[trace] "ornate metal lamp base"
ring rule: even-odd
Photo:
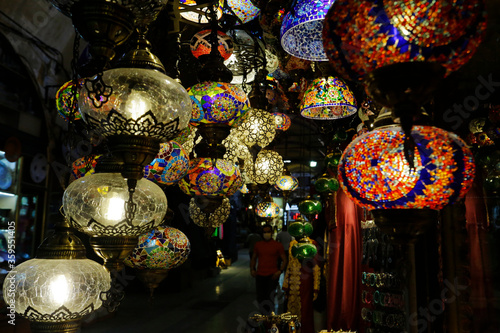
[[[437,222],[438,214],[438,210],[426,209],[377,209],[371,211],[375,222],[382,232],[386,233],[394,244],[411,244],[415,243],[419,236],[424,233],[432,224]]]
[[[137,277],[143,282],[150,292],[150,296],[152,299],[154,291],[159,285],[168,275],[168,269],[138,269],[136,272]]]
[[[81,322],[80,318],[75,320],[66,321],[60,322],[36,322],[34,321],[30,323],[32,333],[76,333],[80,328]]]
[[[90,243],[96,254],[104,259],[104,265],[109,272],[115,271],[121,271],[124,267],[123,261],[137,245],[138,237],[132,236],[103,237],[95,236],[90,238]]]

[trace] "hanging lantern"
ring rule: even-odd
[[[201,3],[201,1],[191,0],[179,0],[179,10],[181,17],[189,22],[201,24],[205,24],[209,23],[207,16],[208,8],[214,5],[214,1],[208,1],[205,3]],[[223,13],[222,6],[223,8],[223,0],[221,0],[215,3],[216,7],[216,17],[218,21],[221,18]]]
[[[197,33],[191,38],[190,45],[191,51],[193,55],[197,58],[201,56],[210,54],[211,50],[211,43],[210,41],[211,29],[205,29]],[[218,45],[218,49],[221,56],[226,60],[230,57],[234,49],[232,39],[228,35],[221,31],[217,31]]]
[[[29,320],[31,324],[31,331],[35,333],[50,332],[64,332],[73,333],[79,331],[82,318],[100,308],[102,304],[101,295],[110,289],[110,275],[103,266],[85,257],[86,250],[81,240],[72,233],[66,222],[57,226],[54,234],[43,241],[37,251],[37,257],[19,264],[6,275],[3,285],[3,293],[6,304],[21,316]]]
[[[322,205],[320,201],[318,200],[307,199],[300,202],[298,206],[299,210],[300,213],[309,217],[313,216],[322,212]]]
[[[224,198],[221,205],[215,209],[215,211],[211,213],[206,213],[201,210],[196,203],[195,198],[191,198],[189,206],[189,214],[194,223],[199,226],[205,228],[216,228],[220,226],[228,219],[230,212],[230,202],[229,198]]]
[[[143,178],[143,167],[150,163],[158,152],[160,143],[171,140],[183,129],[187,127],[191,114],[191,102],[185,89],[174,80],[156,70],[136,68],[116,68],[104,72],[102,76],[97,76],[93,79],[87,80],[80,93],[78,104],[84,120],[101,134],[108,138],[108,144],[114,156],[124,163],[122,174],[125,178],[138,179]]]
[[[463,141],[456,135],[431,126],[414,126],[411,135],[415,141],[416,147],[414,151],[414,170],[410,168],[404,157],[403,147],[404,135],[399,126],[393,125],[373,130],[357,138],[345,149],[339,166],[338,177],[344,192],[355,202],[363,208],[371,209],[420,209],[427,208],[437,210],[462,198],[468,190],[473,180],[474,172],[474,163],[472,154]]]
[[[337,191],[339,188],[339,183],[337,179],[329,176],[330,175],[324,174],[319,178],[315,181],[314,186],[316,190],[317,191],[321,194],[330,194]]]
[[[298,0],[292,10],[285,16],[281,29],[281,45],[286,52],[298,58],[314,61],[327,61],[328,59],[323,48],[323,42],[322,38],[323,24],[326,15],[330,7],[336,0]]]
[[[184,193],[193,196],[232,196],[243,184],[239,168],[233,162],[221,159],[199,158],[195,158],[190,161],[190,167],[186,176],[179,182],[179,186]]]
[[[242,142],[241,138],[241,134],[236,128],[232,128],[229,135],[222,142],[222,143],[226,149],[224,156],[224,159],[230,160],[239,165],[240,167],[240,172],[244,172],[241,168],[242,164],[249,164],[253,163],[252,159],[252,155],[248,147]]]
[[[302,220],[296,220],[291,223],[288,228],[288,233],[298,241],[291,243],[291,255],[299,260],[301,260],[314,257],[317,253],[317,249],[308,236],[312,234],[313,230],[313,226],[310,222],[306,222]]]
[[[275,126],[276,130],[284,132],[288,130],[290,128],[291,124],[291,120],[289,116],[283,113],[275,112],[273,114],[275,117]]]
[[[252,176],[255,183],[260,184],[274,184],[281,175],[283,170],[284,165],[282,157],[277,152],[270,150],[262,149],[257,155],[255,162],[254,169],[253,167],[254,172]]]
[[[189,158],[188,154],[181,145],[174,141],[165,142],[160,144],[160,151],[152,162],[144,168],[144,177],[160,184],[171,185],[175,184],[186,175],[189,167]]]
[[[102,155],[90,155],[79,158],[72,163],[70,179],[70,182],[79,178],[90,175],[95,173],[95,168],[99,159]]]
[[[447,74],[458,69],[472,58],[486,31],[484,5],[482,1],[464,1],[460,3],[435,1],[423,3],[417,2],[394,1],[386,3],[362,0],[350,1],[340,0],[333,3],[325,19],[323,34],[323,42],[328,57],[338,73],[347,78],[355,79],[383,66],[403,62],[437,62],[446,68]]]
[[[339,163],[342,156],[342,152],[338,152],[330,153],[326,155],[325,159],[325,163],[327,168],[327,170],[330,175],[336,175],[337,173]]]
[[[70,115],[74,118],[71,120],[80,120],[82,117],[76,105],[72,104],[74,99],[78,100],[79,92],[85,80],[81,79],[77,81],[77,85],[76,89],[73,81],[69,81],[60,87],[55,96],[56,102],[56,108],[59,113],[65,120],[69,120]],[[76,96],[74,95],[76,91]]]
[[[237,128],[240,137],[243,143],[249,147],[256,145],[264,147],[270,144],[273,140],[275,136],[275,117],[267,111],[251,107],[247,113],[246,119],[239,124]]]
[[[283,175],[279,177],[274,185],[274,186],[277,190],[284,191],[282,192],[289,191],[287,192],[293,191],[297,189],[299,184],[297,178],[287,174],[283,174]]]
[[[238,19],[236,25],[244,24],[249,22],[257,17],[260,13],[260,9],[254,5],[251,0],[226,0],[226,6],[228,7],[224,8],[224,13],[230,15],[236,16]]]
[[[265,201],[260,203],[256,206],[255,211],[257,215],[258,216],[262,218],[269,218],[273,219],[279,215],[280,210],[279,206],[275,203],[271,201]]]
[[[356,101],[354,95],[342,79],[330,76],[330,77],[314,79],[305,92],[300,107],[301,115],[306,118],[321,120],[330,120],[348,117],[354,114],[357,110]]]

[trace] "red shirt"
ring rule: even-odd
[[[267,241],[258,241],[255,245],[254,252],[257,256],[258,264],[257,271],[257,275],[262,276],[268,276],[273,274],[279,270],[278,265],[278,260],[284,253],[284,249],[282,244],[274,240]]]

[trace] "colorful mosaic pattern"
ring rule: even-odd
[[[175,228],[169,227],[158,227],[149,232],[139,236],[138,245],[124,261],[127,266],[138,269],[165,269],[169,270],[178,267],[187,260],[191,249],[189,240],[183,232]]]
[[[207,7],[203,7],[198,9],[191,8],[189,7],[194,7],[198,5],[196,0],[179,0],[179,9],[181,17],[189,21],[201,24],[205,24],[209,23],[207,17],[208,7],[212,2],[207,0]],[[222,16],[223,12],[222,5],[223,7],[223,0],[219,0],[217,8],[217,17],[218,21]]]
[[[283,131],[283,132],[288,130],[290,128],[291,124],[291,120],[289,116],[283,113],[276,112],[272,114],[275,116],[275,125],[276,130]]]
[[[299,184],[297,178],[289,175],[281,175],[283,176],[279,177],[274,186],[277,190],[284,191],[293,191],[297,189]]]
[[[357,111],[356,101],[354,95],[344,81],[338,77],[331,77],[324,78],[318,78],[312,81],[310,85],[307,89],[300,105],[300,111],[302,116],[306,118],[321,120],[329,120],[343,118],[350,116]]]
[[[244,114],[249,106],[249,102],[245,93],[242,89],[235,85],[223,82],[213,82],[207,81],[195,85],[189,88],[188,92],[192,102],[193,109],[190,124],[196,126],[201,123],[212,124],[210,123],[227,124],[232,125],[235,120]]]
[[[226,0],[226,4],[230,9],[224,8],[224,13],[231,15],[235,15],[241,22],[237,22],[236,25],[244,24],[249,22],[258,16],[261,10],[253,4],[251,0]]]
[[[258,216],[262,218],[273,218],[278,216],[280,211],[279,207],[276,203],[272,202],[261,202],[256,206],[255,211]]]
[[[234,163],[228,160],[221,159],[199,158],[195,158],[190,161],[190,167],[186,176],[179,182],[179,186],[183,192],[191,196],[200,195],[215,195],[230,196],[240,189],[243,183],[239,169]]]
[[[79,158],[72,163],[71,173],[70,178],[72,180],[78,179],[82,177],[90,175],[95,173],[95,169],[97,162],[101,155],[90,155]]]
[[[191,51],[193,55],[197,58],[201,56],[210,54],[211,50],[211,46],[210,37],[212,31],[211,29],[207,29],[201,31],[197,33],[191,38],[190,45]],[[231,37],[221,31],[217,31],[218,45],[218,49],[221,56],[226,60],[230,57],[234,49],[233,43]]]
[[[152,162],[144,168],[144,177],[160,184],[171,185],[175,184],[186,175],[189,167],[189,155],[180,144],[174,141],[165,142],[160,144],[160,151]]]
[[[431,1],[397,1],[385,2],[381,0],[372,1],[364,0],[339,0],[332,5],[325,19],[323,34],[323,42],[326,53],[337,72],[345,78],[360,79],[366,74],[380,67],[399,62],[424,61],[437,62],[446,68],[447,74],[455,71],[471,59],[484,36],[486,25],[484,6],[482,1],[465,0],[459,3]]]
[[[416,168],[411,170],[404,156],[404,135],[400,127],[396,125],[392,125],[374,130],[359,137],[349,144],[344,152],[338,168],[338,177],[344,192],[360,206],[369,209],[392,209],[421,208],[440,209],[448,204],[452,204],[465,195],[473,180],[475,167],[472,154],[463,141],[456,135],[431,126],[414,126],[411,134],[416,144],[414,163]]]
[[[195,202],[195,198],[191,198],[189,206],[189,213],[191,218],[195,224],[201,227],[208,228],[217,228],[225,222],[229,216],[230,212],[230,202],[229,198],[224,198],[221,205],[212,213],[208,214],[204,212],[197,206]]]
[[[286,52],[298,58],[314,61],[327,61],[328,59],[323,47],[322,34],[325,17],[330,7],[336,0],[299,0],[293,9],[285,17],[281,29],[281,45]]]
[[[69,115],[73,114],[74,120],[78,120],[82,118],[77,106],[77,102],[79,95],[79,91],[83,85],[84,79],[80,79],[77,84],[76,97],[77,98],[73,98],[74,94],[73,88],[74,86],[73,81],[69,81],[62,85],[57,92],[55,97],[56,101],[56,108],[59,113],[65,120],[69,120]],[[73,103],[74,100],[74,108],[70,107]]]

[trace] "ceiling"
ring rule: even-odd
[[[277,137],[272,145],[285,159],[292,161],[286,166],[296,175],[303,174],[303,176],[314,175],[323,172],[324,167],[323,160],[335,132],[339,130],[347,131],[351,136],[360,120],[356,116],[336,121],[320,121],[303,118],[297,112],[299,101],[296,94],[287,92],[290,86],[302,78],[310,79],[319,75],[321,71],[328,72],[332,69],[326,64],[316,64],[316,72],[311,68],[291,74],[291,78],[279,81],[289,101],[290,108],[280,112],[286,112],[292,120],[291,128]],[[456,104],[464,104],[464,99],[468,96],[474,96],[476,87],[482,82],[480,78],[488,78],[493,82],[500,82],[500,64],[498,60],[500,53],[500,2],[493,0],[486,0],[486,7],[488,14],[488,27],[485,39],[470,62],[444,80],[434,96],[433,102],[427,106],[433,117],[436,125],[463,134],[467,134],[467,123],[475,114],[471,115],[454,128],[444,117],[445,112]],[[62,84],[68,77],[61,79],[61,73],[70,73],[70,60],[73,56],[73,33],[70,19],[54,10],[46,0],[21,0],[2,5],[1,10],[5,17],[1,20],[4,29],[6,24],[12,26],[11,20],[18,23],[17,29],[24,29],[43,43],[57,50],[63,58],[60,62],[64,70],[51,75],[42,72],[33,61],[27,61],[33,65],[33,72],[41,74],[36,76],[42,88],[49,84]],[[200,62],[191,55],[189,45],[191,37],[197,32],[208,27],[179,21],[179,14],[169,3],[149,29],[148,38],[151,42],[153,51],[163,63],[169,75],[174,75],[177,67],[183,86],[188,87],[197,83],[197,73],[200,69]],[[273,14],[278,9],[283,8],[288,9],[292,1],[267,0],[257,2],[262,6],[264,14]],[[356,97],[359,104],[365,97],[363,84],[358,82],[348,82]],[[240,27],[258,36],[262,36],[258,18]],[[491,95],[483,103],[500,103],[500,92],[495,86]],[[286,53],[279,48],[276,53],[281,61],[287,59]],[[230,27],[231,21],[223,18],[221,26]],[[310,167],[310,160],[318,161],[317,167]],[[128,46],[124,45],[116,51],[118,55]],[[60,82],[50,82],[49,76]],[[180,32],[180,44],[176,43]],[[275,30],[275,38],[280,38]],[[82,42],[80,50],[86,45]],[[482,110],[477,110],[478,115]]]

